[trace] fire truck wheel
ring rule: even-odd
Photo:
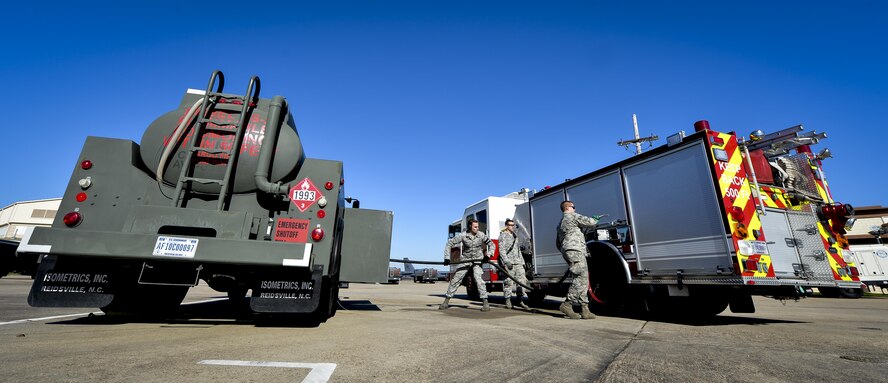
[[[839,291],[839,296],[846,298],[850,298],[854,299],[861,298],[864,294],[864,290],[857,288],[840,288]]]
[[[727,299],[723,298],[713,298],[692,300],[690,307],[687,307],[688,317],[699,319],[704,319],[718,315],[728,307],[729,303]]]
[[[527,292],[528,300],[528,304],[533,307],[541,307],[546,297],[545,292],[537,290]]]
[[[590,257],[587,258],[589,281],[589,289],[590,307],[597,311],[612,314],[620,313],[625,306],[629,289],[619,251],[612,244],[599,242],[588,244]]]
[[[465,279],[467,284],[466,286],[468,298],[471,300],[476,301],[480,300],[480,293],[473,277],[469,276],[469,277]]]
[[[840,296],[840,292],[838,288],[821,287],[817,287],[819,292],[822,297],[831,298],[836,298]]]

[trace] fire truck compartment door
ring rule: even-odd
[[[388,272],[391,244],[393,213],[389,211],[349,208],[345,210],[343,236],[341,244],[341,251],[340,282],[353,282],[384,283],[388,281]]]
[[[675,275],[679,270],[685,275],[717,275],[733,267],[726,230],[711,170],[712,166],[702,139],[696,143],[681,147],[658,156],[624,167],[623,171],[631,224],[636,243],[639,270],[644,270],[652,275]]]
[[[801,264],[798,251],[798,241],[791,230],[786,213],[780,210],[770,209],[766,209],[766,215],[760,216],[762,227],[770,255],[775,275],[777,278],[798,277],[796,272]]]

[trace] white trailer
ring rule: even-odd
[[[850,251],[845,252],[846,256],[851,257],[850,261],[855,262],[860,272],[860,281],[864,283],[872,290],[878,288],[880,292],[888,288],[888,255],[888,245],[880,244],[868,244],[864,245],[850,245]]]

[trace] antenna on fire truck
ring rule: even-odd
[[[634,129],[634,139],[630,140],[622,140],[617,143],[618,145],[628,149],[628,146],[634,144],[636,148],[636,155],[642,153],[642,143],[648,142],[648,147],[653,145],[651,142],[659,139],[659,137],[655,135],[651,134],[650,136],[644,138],[640,138],[639,134],[636,114],[632,114],[633,123]]]

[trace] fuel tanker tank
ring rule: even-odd
[[[250,193],[256,190],[254,179],[260,148],[264,140],[268,118],[267,104],[270,100],[259,100],[257,107],[249,111],[232,187],[233,193]],[[162,115],[149,125],[142,137],[140,154],[142,161],[146,164],[152,175],[156,174],[162,154],[170,143],[174,128],[181,124],[191,109],[200,107],[203,92],[191,91],[186,93],[178,108]],[[292,179],[305,159],[303,147],[291,114],[282,122],[274,150],[275,154],[269,181],[274,182]],[[201,148],[228,150],[234,145],[235,136],[224,130],[233,130],[234,127],[225,125],[240,120],[242,105],[235,99],[228,103],[219,103],[209,115],[207,126],[211,130],[203,134],[197,146]],[[188,154],[188,146],[194,136],[194,130],[190,130],[182,137],[176,141],[168,163],[163,172],[163,181],[174,186],[178,178],[185,158]],[[219,165],[224,162],[224,154],[198,153],[194,169],[194,177],[222,179],[225,167]],[[218,187],[210,184],[197,184],[193,190],[208,193],[218,192]],[[193,125],[196,116],[192,116],[190,121]]]
[[[108,313],[159,316],[174,315],[189,288],[203,280],[212,288],[227,294],[238,309],[245,304],[257,315],[287,315],[320,324],[335,313],[339,285],[348,282],[386,282],[393,216],[390,211],[362,209],[344,192],[343,162],[306,157],[288,102],[281,96],[261,98],[259,77],[251,78],[244,94],[223,93],[224,75],[215,70],[205,90],[188,89],[176,109],[162,114],[148,126],[139,143],[114,138],[88,137],[72,172],[56,218],[51,227],[36,228],[27,234],[17,251],[36,256],[40,261],[28,300],[31,306],[70,307],[97,307]]]

